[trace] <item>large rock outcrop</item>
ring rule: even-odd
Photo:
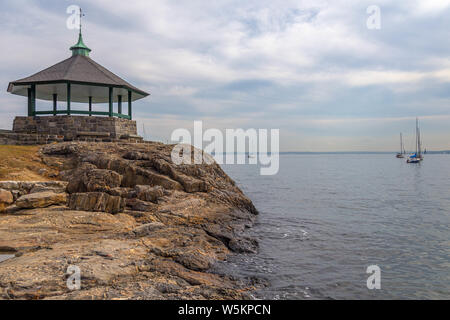
[[[0,271],[0,299],[249,299],[247,292],[255,287],[256,281],[244,282],[227,275],[211,273],[210,268],[218,261],[225,260],[230,253],[255,253],[258,248],[257,243],[246,235],[245,230],[252,225],[257,212],[252,203],[217,164],[176,165],[171,162],[172,146],[157,143],[131,144],[70,142],[44,146],[40,152],[40,160],[51,170],[58,171],[61,182],[38,183],[12,182],[0,183],[0,187],[15,197],[14,214],[0,214],[0,247],[8,247],[16,253],[16,257],[3,262]],[[82,271],[81,290],[71,291],[66,284],[68,266],[76,266]],[[3,198],[10,200],[10,195],[5,192]]]
[[[162,196],[160,190],[165,190],[172,194],[178,191],[187,194],[196,194],[196,197],[207,199],[212,202],[227,205],[254,214],[258,213],[252,203],[216,163],[210,164],[175,165],[171,160],[171,153],[173,146],[160,144],[118,144],[96,143],[61,143],[46,146],[42,150],[42,157],[44,162],[50,164],[59,164],[61,170],[60,179],[69,182],[67,189],[69,193],[92,192],[103,192],[113,195],[129,192],[125,198],[132,198],[128,189],[135,189],[134,197],[147,202],[154,202]],[[144,190],[137,190],[148,188],[147,196],[143,195]],[[148,189],[150,187],[156,187],[156,189]],[[55,161],[56,157],[60,161]]]

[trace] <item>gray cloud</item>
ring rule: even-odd
[[[450,1],[378,1],[381,11],[381,30],[368,30],[366,26],[368,1],[290,1],[249,0],[245,1],[143,1],[77,1],[86,13],[84,38],[87,44],[93,49],[92,58],[139,87],[152,93],[151,97],[137,103],[134,109],[141,129],[144,123],[153,137],[167,139],[173,129],[183,126],[188,127],[192,120],[204,120],[207,127],[281,128],[282,150],[397,150],[398,131],[411,132],[415,115],[423,118],[424,133],[430,148],[450,149],[450,44],[447,40],[450,32]],[[5,93],[8,82],[32,74],[69,56],[68,48],[76,41],[76,31],[66,29],[66,9],[73,1],[16,0],[4,4],[0,13],[0,36],[6,45],[0,53],[0,80],[4,88],[0,95],[0,127],[9,128],[14,116],[26,113],[26,100]]]

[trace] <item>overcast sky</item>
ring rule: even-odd
[[[400,131],[404,132],[406,148],[413,148],[414,117],[420,116],[424,143],[429,150],[450,149],[450,0],[396,1],[315,1],[265,0],[227,1],[113,0],[78,1],[38,0],[2,1],[0,16],[0,83],[3,88],[0,92],[0,128],[10,129],[15,115],[26,115],[26,98],[6,93],[8,82],[33,74],[70,56],[69,47],[77,42],[77,31],[66,28],[67,7],[73,4],[81,6],[86,13],[83,32],[85,43],[92,49],[91,58],[138,87],[151,93],[150,97],[135,103],[134,112],[141,134],[144,123],[148,138],[166,140],[175,128],[191,128],[194,120],[203,120],[206,128],[279,128],[281,151],[386,151],[398,149]],[[368,6],[374,4],[381,8],[381,30],[367,29]]]

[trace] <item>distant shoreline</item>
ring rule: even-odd
[[[280,155],[316,155],[325,154],[323,155],[330,154],[330,155],[337,154],[395,154],[399,152],[393,151],[356,151],[324,152],[306,152],[308,151],[302,152],[289,151],[287,152],[279,152]],[[450,150],[444,150],[442,151],[427,151],[426,154],[450,154]],[[241,154],[249,154],[248,152],[244,153],[236,153],[235,151],[234,155]],[[407,154],[414,153],[414,151],[412,151],[405,153]],[[253,155],[257,155],[261,153],[259,153],[250,153]],[[225,155],[228,153],[220,154],[219,153],[215,155]]]
[[[280,154],[394,154],[398,152],[392,151],[382,151],[378,152],[368,151],[345,151],[341,152],[280,152]],[[450,154],[450,150],[444,150],[442,151],[427,151],[427,154]],[[413,153],[411,152],[407,152],[407,154],[409,153]]]

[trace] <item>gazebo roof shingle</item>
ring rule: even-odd
[[[44,83],[70,82],[82,84],[83,83],[94,85],[98,85],[111,86],[129,89],[142,96],[148,96],[149,94],[137,88],[105,68],[87,56],[81,55],[73,55],[73,56],[31,76],[9,83],[8,91],[11,92],[15,86]]]

